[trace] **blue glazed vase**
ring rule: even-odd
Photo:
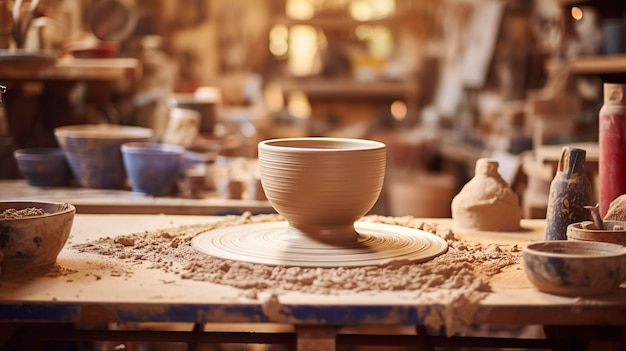
[[[545,240],[567,240],[567,226],[573,223],[590,220],[590,212],[584,207],[592,205],[592,189],[591,184],[585,172],[584,166],[586,157],[586,150],[572,147],[564,147],[558,165],[556,174],[551,183],[549,192],[546,222]]]

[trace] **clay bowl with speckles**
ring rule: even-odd
[[[357,241],[358,235],[354,228],[354,222],[366,214],[373,206],[379,197],[384,181],[386,162],[386,146],[382,142],[360,139],[312,137],[265,140],[258,144],[258,153],[261,184],[268,200],[275,210],[289,222],[289,232],[295,237],[308,237],[322,242],[338,244]]]
[[[59,144],[64,151],[72,173],[81,186],[88,188],[117,189],[122,189],[126,187],[127,177],[124,167],[120,148],[123,143],[138,141],[149,141],[153,136],[152,129],[142,127],[104,124],[87,124],[83,125],[73,125],[58,127],[53,131]]]
[[[616,244],[600,242],[563,240],[537,242],[527,245],[523,250],[524,269],[527,277],[533,285],[541,291],[556,295],[569,296],[588,296],[608,294],[616,290],[626,277],[626,247]]]
[[[14,272],[47,269],[55,263],[59,254],[69,237],[75,213],[75,207],[68,203],[32,201],[0,201],[0,265],[2,272]]]

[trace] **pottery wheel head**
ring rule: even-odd
[[[290,230],[287,222],[269,222],[267,223],[256,223],[220,228],[199,234],[192,241],[192,246],[197,250],[218,258],[270,265],[276,265],[310,267],[350,267],[374,265],[383,265],[395,262],[413,263],[427,261],[447,251],[448,246],[445,240],[431,233],[415,229],[393,225],[364,222],[355,222],[355,228],[359,235],[357,241],[340,245],[335,245],[319,242]]]

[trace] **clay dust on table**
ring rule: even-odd
[[[292,291],[305,293],[333,295],[360,292],[372,293],[393,291],[409,293],[423,301],[440,303],[441,309],[430,308],[426,319],[429,325],[437,327],[445,324],[449,332],[459,329],[461,324],[470,323],[479,303],[491,289],[487,280],[507,267],[518,262],[522,252],[516,245],[498,244],[486,244],[458,239],[449,228],[411,217],[366,216],[360,220],[409,227],[433,233],[445,239],[449,246],[447,252],[429,261],[420,263],[400,262],[379,266],[319,268],[274,266],[223,259],[209,256],[191,247],[191,240],[200,233],[227,226],[284,220],[277,214],[251,216],[248,212],[241,216],[228,216],[218,223],[181,226],[162,230],[140,232],[116,237],[107,237],[83,244],[72,245],[74,250],[109,256],[130,262],[147,262],[151,268],[173,273],[184,279],[204,281],[236,287],[242,290],[242,296],[256,300],[259,293],[268,291],[275,295]]]

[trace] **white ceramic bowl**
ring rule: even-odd
[[[276,139],[263,141],[258,144],[258,153],[261,183],[268,200],[274,209],[286,219],[295,235],[303,235],[320,241],[332,243],[351,242],[357,240],[357,234],[354,228],[354,223],[371,209],[379,197],[384,181],[386,161],[386,145],[380,142],[360,139],[309,137]]]
[[[7,216],[10,218],[0,218],[0,262],[3,272],[28,271],[28,270],[48,268],[54,264],[59,254],[69,237],[76,208],[72,204],[65,203],[34,201],[0,201],[0,214],[8,210],[12,212],[36,208],[43,210],[45,214],[33,216]]]
[[[599,242],[583,241],[557,240],[537,242],[527,245],[523,250],[524,269],[527,277],[539,290],[553,294],[567,296],[586,296],[607,294],[617,289],[626,276],[626,247],[615,244]]]

